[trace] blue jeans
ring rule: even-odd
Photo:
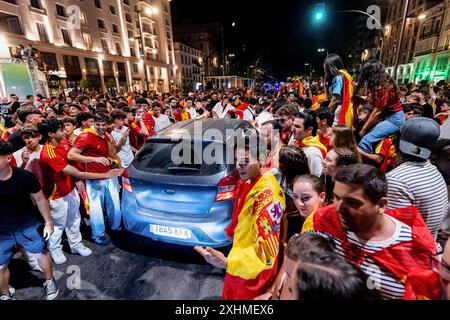
[[[359,144],[359,148],[366,153],[373,154],[376,144],[393,134],[399,131],[401,126],[404,124],[405,120],[404,111],[400,111],[386,117],[383,121],[379,123],[368,133],[363,137]]]
[[[92,231],[92,237],[94,240],[105,235],[105,227],[103,209],[103,205],[105,204],[108,219],[108,223],[111,229],[118,229],[121,224],[121,210],[119,192],[120,187],[117,178],[101,180],[86,180],[86,190],[89,201],[89,208],[90,220]]]

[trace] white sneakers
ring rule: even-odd
[[[64,254],[62,250],[58,250],[51,252],[51,256],[53,260],[53,261],[56,265],[60,265],[65,263],[67,260],[67,259]]]
[[[92,254],[92,250],[91,250],[85,246],[82,242],[78,243],[78,244],[71,248],[72,253],[74,254],[78,254],[81,256],[86,257],[91,255]]]
[[[84,257],[90,256],[92,254],[92,250],[88,248],[81,242],[71,248],[71,250],[73,254],[77,254]],[[53,261],[56,265],[64,264],[67,260],[62,250],[58,250],[51,252],[51,254]]]

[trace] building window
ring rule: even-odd
[[[145,39],[145,46],[152,48],[153,48],[153,45],[151,40],[146,38]]]
[[[136,63],[132,65],[133,73],[138,73],[139,72],[138,63],[137,65]]]
[[[132,57],[135,57],[136,56],[136,52],[134,47],[130,47],[130,53]]]
[[[123,3],[128,6],[130,6],[130,4],[129,0],[123,0]]]
[[[40,54],[42,58],[42,60],[47,66],[47,70],[57,70],[59,69],[57,61],[56,54],[54,53],[42,52],[41,50]]]
[[[87,33],[84,33],[83,31],[83,40],[85,47],[87,50],[91,50],[92,48],[92,39],[91,34]]]
[[[171,37],[171,36],[170,32],[167,32],[167,38],[170,39]]]
[[[143,27],[143,32],[150,33],[151,33],[151,28],[149,24],[145,24],[144,22]]]
[[[104,20],[100,19],[97,19],[98,23],[98,27],[101,29],[105,29],[105,25]]]
[[[99,0],[95,0],[94,3],[95,1],[95,6],[100,9],[102,9],[101,1]]]
[[[150,53],[146,53],[146,59],[148,60],[152,60],[152,55]]]
[[[122,55],[121,47],[119,42],[115,42],[116,49],[116,53],[119,55]]]
[[[6,19],[7,24],[8,28],[8,32],[21,35],[23,34],[19,21],[19,18],[15,16],[14,17],[10,17]]]
[[[43,9],[41,4],[40,1],[41,0],[30,0],[30,6],[37,9]]]
[[[109,53],[109,49],[108,47],[107,40],[105,38],[101,38],[101,41],[103,49],[105,53]]]
[[[130,14],[128,13],[126,13],[125,16],[126,20],[128,23],[132,23],[132,19]]]
[[[170,26],[169,21],[167,18],[165,21],[167,26]]]
[[[116,11],[114,6],[110,5],[110,10],[111,14],[116,15]]]
[[[62,17],[66,17],[65,7],[59,4],[56,4],[57,14],[57,15]]]
[[[112,28],[114,33],[119,33],[118,26],[116,24],[112,24]]]
[[[40,39],[41,42],[45,43],[49,43],[48,37],[44,24],[40,23],[36,23]]]
[[[68,29],[61,29],[63,38],[65,44],[71,47],[72,47],[72,43]]]
[[[133,39],[134,38],[134,34],[133,31],[128,29],[128,37],[129,39]]]
[[[161,78],[162,74],[162,69],[160,68],[158,68],[158,74]]]

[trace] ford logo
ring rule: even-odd
[[[169,189],[165,189],[164,192],[165,193],[169,195],[173,195],[177,192],[175,190]]]

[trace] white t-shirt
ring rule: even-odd
[[[222,118],[221,119],[225,117],[229,111],[234,110],[234,108],[231,104],[227,104],[225,108],[223,107],[221,102],[218,102],[211,111],[216,113],[218,118]]]
[[[161,114],[157,117],[153,116],[154,122],[155,120],[154,131],[157,132],[169,126],[173,123],[170,122],[170,120],[167,115],[163,114]]]
[[[24,169],[33,173],[40,182],[42,182],[43,175],[39,161],[40,160],[40,156],[42,149],[42,145],[38,145],[37,149],[33,152],[30,153],[28,162]],[[21,167],[23,163],[22,156],[22,152],[27,151],[27,147],[26,146],[21,149],[13,153],[13,157],[15,158],[17,165],[17,167]]]
[[[117,152],[117,156],[120,158],[122,167],[126,168],[130,165],[134,158],[134,156],[130,146],[129,138],[128,136],[125,143],[119,151]],[[117,144],[120,140],[123,134],[127,129],[128,131],[128,127],[124,126],[120,130],[114,129],[111,133],[112,138],[113,138],[116,143]]]
[[[307,158],[310,171],[311,174],[316,176],[319,177],[321,176],[323,167],[322,166],[323,157],[321,151],[316,147],[310,146],[312,147],[306,147],[302,148]]]
[[[195,108],[194,107],[190,107],[190,108],[185,109],[189,112],[191,119],[196,119],[197,117],[197,112]]]
[[[245,110],[244,111],[243,116],[243,120],[250,121],[254,121],[256,116],[256,111],[249,107]]]

